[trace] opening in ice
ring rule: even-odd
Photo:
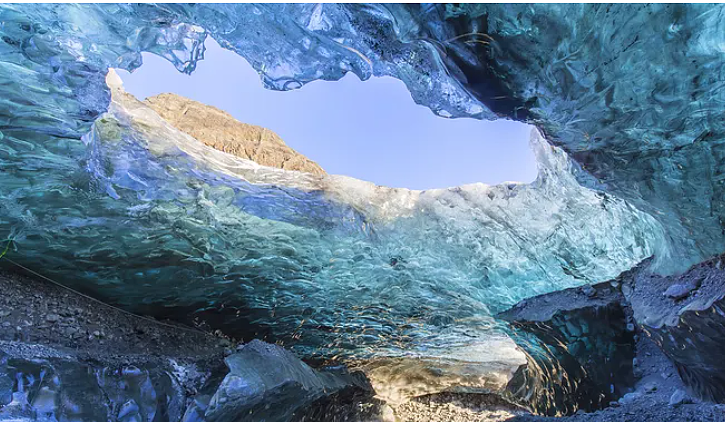
[[[165,93],[173,93],[225,111],[241,122],[260,126],[276,133],[287,145],[317,164],[329,174],[342,174],[384,186],[414,189],[444,188],[480,182],[492,185],[508,181],[530,183],[536,176],[536,165],[534,155],[529,146],[530,125],[510,120],[483,121],[468,118],[444,119],[434,115],[429,109],[414,103],[408,90],[402,82],[391,77],[375,78],[363,82],[351,74],[336,82],[319,81],[308,84],[297,90],[282,92],[264,89],[256,71],[240,56],[219,46],[213,39],[207,38],[204,58],[191,75],[180,73],[166,60],[156,55],[144,53],[144,65],[133,73],[119,71],[126,90],[141,100]]]

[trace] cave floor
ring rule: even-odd
[[[42,280],[13,273],[0,273],[0,349],[30,355],[45,346],[70,351],[78,358],[115,364],[173,358],[183,362],[193,362],[206,366],[220,365],[233,344],[227,339],[191,328],[134,316],[95,301]],[[637,363],[634,367],[640,378],[635,391],[606,409],[592,413],[578,413],[570,417],[550,418],[533,416],[501,405],[498,401],[475,394],[439,394],[434,397],[420,398],[388,408],[388,414],[374,421],[417,422],[541,422],[550,421],[593,422],[616,421],[647,422],[704,421],[725,422],[725,406],[706,403],[669,404],[672,394],[683,386],[674,366],[648,338],[640,337],[637,343]]]
[[[225,351],[232,345],[228,340],[192,328],[133,315],[39,279],[18,274],[5,272],[0,274],[0,336],[3,348],[11,348],[15,345],[30,345],[47,346],[70,352],[82,360],[95,360],[114,365],[146,361],[169,357],[183,361],[204,362],[222,362]]]

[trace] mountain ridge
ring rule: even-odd
[[[175,128],[218,150],[246,159],[251,160],[261,165],[283,169],[320,175],[327,174],[317,163],[290,147],[273,131],[263,127],[241,122],[227,112],[212,106],[172,93],[162,93],[142,101]]]

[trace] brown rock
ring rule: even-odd
[[[236,156],[254,161],[260,165],[321,175],[326,173],[319,165],[286,145],[278,135],[269,129],[240,122],[229,114],[214,107],[197,102],[175,94],[166,93],[147,98],[144,102],[164,119],[177,129],[216,149]]]

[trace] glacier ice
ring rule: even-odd
[[[134,311],[162,317],[197,316],[237,336],[281,338],[307,356],[436,355],[442,349],[473,344],[497,335],[492,313],[534,294],[611,278],[653,253],[661,270],[674,270],[723,250],[722,123],[721,85],[723,9],[721,5],[244,5],[9,5],[0,6],[0,219],[0,235],[12,240],[8,257],[64,283]],[[203,53],[206,35],[246,58],[260,73],[265,84],[272,89],[293,89],[315,79],[335,80],[352,71],[363,79],[387,74],[405,82],[414,99],[443,117],[515,118],[538,126],[531,140],[540,163],[540,175],[533,184],[473,185],[421,192],[385,188],[342,177],[317,178],[263,168],[207,149],[165,124],[131,98],[119,94],[113,100],[104,80],[108,67],[132,70],[141,65],[141,51],[164,56],[182,72],[191,72]]]
[[[540,414],[551,416],[571,415],[579,411],[592,412],[602,408],[633,390],[637,378],[634,373],[638,348],[643,346],[637,342],[632,324],[631,311],[622,292],[622,286],[628,279],[630,272],[625,272],[615,279],[601,283],[558,291],[524,300],[498,316],[511,325],[513,339],[526,352],[527,365],[520,367],[507,386],[507,392],[512,399]]]
[[[228,355],[220,367],[203,360],[194,363],[184,359],[181,364],[171,357],[155,355],[122,355],[98,353],[91,362],[84,355],[88,352],[28,344],[12,346],[4,342],[0,345],[0,421],[49,422],[53,421],[186,422],[207,421],[212,422],[245,420],[270,421],[304,420],[294,414],[304,414],[317,400],[322,401],[336,394],[342,397],[355,395],[361,398],[369,397],[371,389],[364,377],[337,368],[315,371],[282,347],[255,340]]]
[[[12,183],[10,191],[3,187],[4,211],[18,249],[13,259],[63,283],[139,313],[179,319],[191,315],[208,321],[225,332],[248,338],[267,335],[286,342],[308,356],[360,358],[406,356],[443,357],[458,349],[496,342],[501,336],[491,315],[527,296],[611,277],[653,253],[661,242],[658,222],[623,201],[578,185],[566,154],[546,143],[535,130],[531,141],[538,158],[541,174],[533,184],[474,185],[426,191],[387,188],[342,176],[319,176],[264,167],[216,150],[173,128],[145,105],[115,86],[108,112],[100,116],[82,140],[86,150],[70,186]]]
[[[253,414],[255,420],[278,422],[304,419],[293,417],[295,413],[316,400],[346,389],[357,390],[363,393],[369,391],[369,386],[364,379],[345,373],[337,373],[333,371],[316,371],[301,361],[288,351],[279,346],[267,344],[258,340],[254,340],[224,360],[230,371],[221,382],[208,404],[205,414],[206,420],[217,422],[231,422],[247,419]]]

